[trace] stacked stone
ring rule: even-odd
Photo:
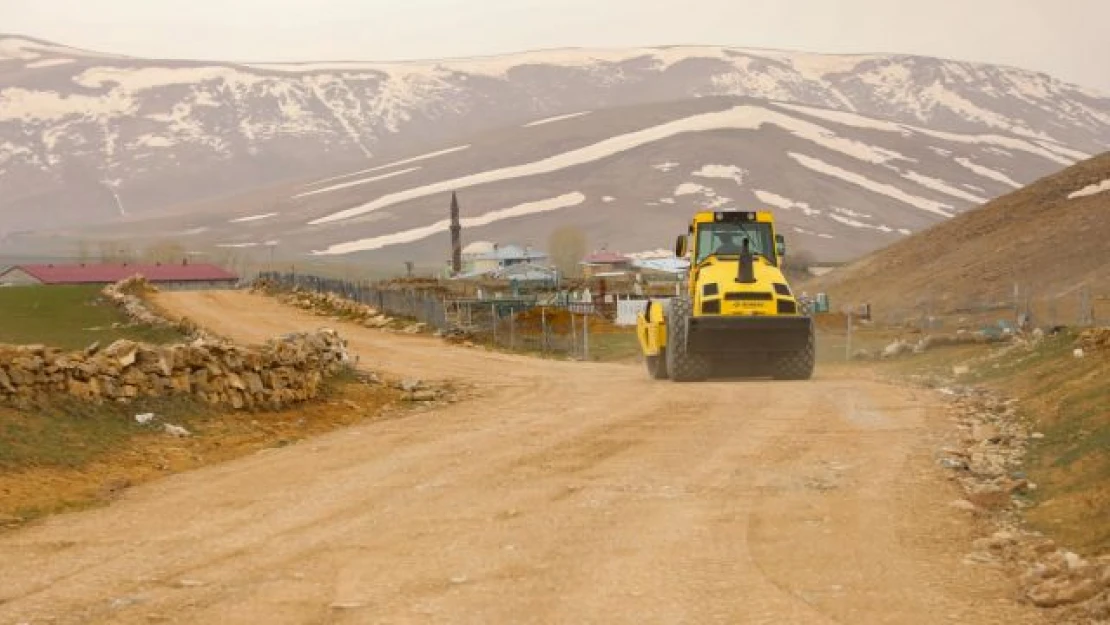
[[[69,353],[40,345],[18,346],[0,346],[0,401],[17,404],[40,402],[60,394],[96,402],[111,401],[126,403],[140,397],[165,397],[175,395],[192,395],[210,404],[236,408],[278,408],[317,397],[324,377],[350,365],[346,342],[333,331],[324,329],[315,333],[294,334],[271,340],[258,349],[202,338],[187,344],[156,346],[121,339],[102,349],[95,344],[83,351]]]

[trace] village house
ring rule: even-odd
[[[529,265],[540,266],[547,260],[547,255],[525,246],[509,245],[502,246],[488,241],[479,241],[467,245],[462,251],[462,278],[483,276],[497,273],[517,265]]]
[[[600,250],[586,256],[581,262],[583,274],[586,278],[597,277],[615,277],[628,275],[634,271],[632,259],[622,254],[606,250]]]

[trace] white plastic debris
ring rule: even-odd
[[[1085,357],[1085,353],[1083,349],[1081,348],[1076,348],[1073,352],[1073,356],[1077,359],[1081,359]]]
[[[190,436],[190,432],[184,428],[179,426],[166,423],[168,424],[164,424],[164,431],[168,434],[172,436],[179,437],[186,437]]]
[[[154,413],[144,413],[140,414],[136,414],[134,418],[136,422],[143,425],[148,424],[155,419]]]

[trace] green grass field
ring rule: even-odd
[[[134,327],[112,327],[126,325],[129,321],[120,310],[100,295],[101,286],[29,286],[0,288],[0,343],[19,344],[44,344],[65,349],[81,349],[98,340],[103,344],[122,338],[157,343],[171,342],[183,338],[171,329],[138,326]]]

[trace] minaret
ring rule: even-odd
[[[462,271],[461,250],[461,226],[459,214],[459,208],[456,193],[452,192],[450,212],[451,225],[450,226],[452,250],[452,274],[457,275]]]

